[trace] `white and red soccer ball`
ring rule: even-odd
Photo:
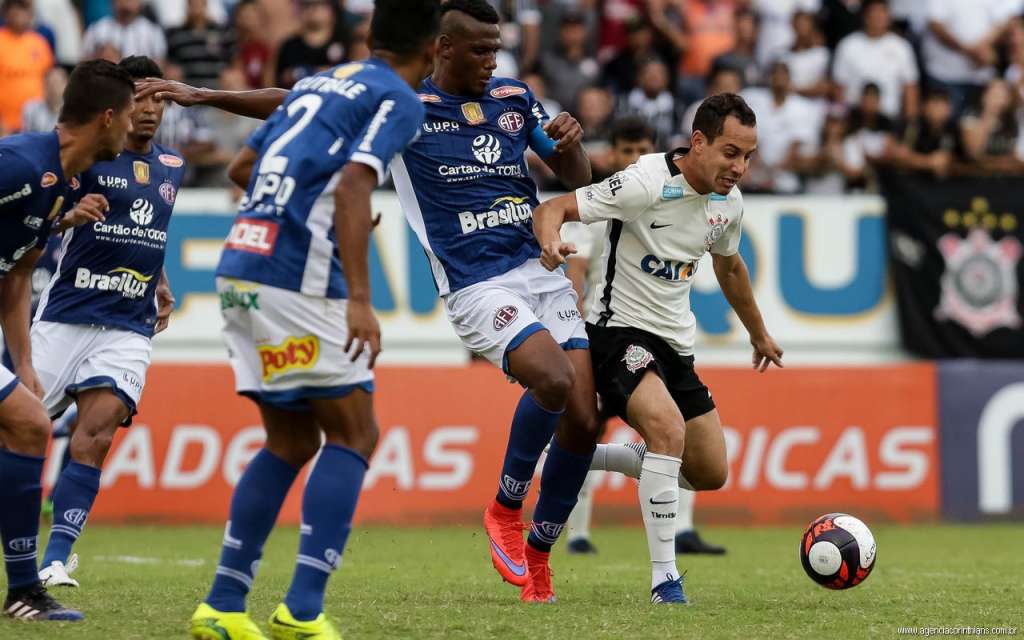
[[[839,590],[851,588],[863,582],[870,574],[875,564],[877,548],[873,534],[861,520],[844,513],[830,513],[817,518],[808,526],[801,539],[800,548],[801,563],[808,576],[817,583],[827,588]]]

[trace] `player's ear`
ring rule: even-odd
[[[703,132],[694,129],[691,136],[691,150],[701,152],[707,143],[707,139]]]

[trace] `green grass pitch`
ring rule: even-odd
[[[680,558],[680,568],[687,570],[686,588],[694,603],[689,607],[655,607],[649,604],[649,572],[642,528],[595,528],[594,537],[600,555],[588,557],[570,556],[559,546],[552,555],[558,605],[520,605],[517,590],[501,582],[491,566],[481,528],[468,526],[427,529],[357,528],[351,537],[342,568],[333,578],[327,596],[327,610],[347,638],[547,638],[568,640],[674,638],[898,638],[900,626],[1012,626],[1024,637],[1024,524],[964,526],[875,526],[879,561],[867,582],[847,592],[831,592],[814,584],[804,575],[796,554],[801,528],[707,528],[705,536],[730,548],[725,558]],[[89,526],[76,548],[83,561],[77,575],[83,588],[57,591],[58,598],[87,612],[87,622],[77,624],[31,623],[0,619],[0,639],[67,638],[133,640],[187,637],[187,619],[208,588],[219,551],[221,529],[212,527],[115,527]],[[249,607],[261,626],[287,588],[298,537],[295,526],[278,529],[269,541]]]

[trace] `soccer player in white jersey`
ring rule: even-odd
[[[561,239],[559,231],[564,221],[608,222],[603,287],[587,318],[596,385],[604,403],[640,433],[647,445],[640,474],[639,495],[652,563],[652,603],[687,603],[673,548],[680,470],[694,490],[715,490],[724,485],[728,472],[724,437],[715,404],[694,368],[695,319],[689,307],[689,291],[700,257],[711,252],[715,274],[726,297],[750,335],[755,369],[764,372],[771,363],[782,367],[782,350],[768,333],[755,300],[745,264],[738,252],[744,203],[737,187],[757,146],[756,116],[740,96],[724,93],[707,99],[697,111],[690,148],[642,156],[635,164],[600,183],[543,203],[535,213],[535,231],[542,248],[542,264],[553,271],[576,249]]]
[[[578,294],[579,311],[585,315],[589,302],[599,297],[603,272],[599,258],[604,252],[607,223],[587,225],[580,223],[568,223],[562,227],[562,236],[565,241],[575,245],[577,252],[567,258],[566,272]],[[609,135],[611,146],[610,154],[613,171],[622,171],[642,157],[655,151],[655,132],[645,120],[637,116],[628,116],[614,121]],[[726,552],[726,548],[705,542],[694,527],[693,516],[696,494],[688,489],[680,489],[676,522],[675,553],[721,555]],[[594,486],[598,477],[593,471],[588,477],[579,495],[579,499],[567,522],[568,534],[567,550],[571,553],[580,554],[596,553],[597,549],[590,539]],[[601,423],[603,428],[613,413],[602,407]],[[627,453],[633,456],[633,449],[628,449]]]

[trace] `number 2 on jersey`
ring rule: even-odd
[[[293,141],[312,121],[323,103],[322,97],[315,94],[305,94],[296,99],[287,106],[286,110],[290,119],[301,113],[300,117],[268,147],[259,166],[257,182],[253,190],[252,201],[257,202],[265,196],[274,196],[274,203],[279,206],[284,206],[296,188],[294,178],[283,175],[287,169],[289,158],[281,154],[287,145]]]

